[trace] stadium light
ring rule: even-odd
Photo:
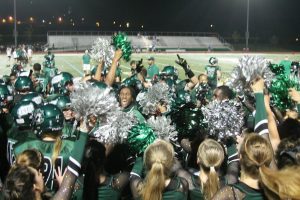
[[[60,24],[62,21],[62,17],[59,17],[58,20]]]
[[[14,20],[15,18],[14,23],[14,28],[13,33],[15,45],[16,48],[17,46],[17,15],[16,4],[16,0],[14,0]]]
[[[120,23],[119,27],[121,28],[122,26]]]
[[[18,21],[17,24],[20,25],[21,23],[21,21]]]
[[[296,42],[300,41],[299,40],[299,38],[296,38]]]
[[[31,17],[29,18],[30,22],[33,22],[35,20],[33,19],[35,18]]]
[[[249,40],[249,35],[250,37],[249,30],[249,6],[250,2],[251,1],[247,0],[247,14],[246,29],[245,37],[246,41],[246,50],[248,50]]]
[[[99,27],[100,27],[100,22],[96,22],[96,26]]]
[[[141,28],[143,29],[144,27],[142,24]]]
[[[2,23],[6,23],[6,19],[2,19]]]
[[[114,20],[113,22],[114,26],[116,23]]]
[[[128,27],[129,29],[130,24],[128,21],[126,24],[127,29]]]
[[[44,24],[46,22],[43,18],[42,23]]]
[[[212,29],[214,25],[212,24],[210,26]]]
[[[9,16],[8,19],[11,23],[13,21],[13,17],[11,16]]]

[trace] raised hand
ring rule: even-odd
[[[140,73],[143,67],[144,67],[143,64],[143,59],[142,59],[138,61],[136,65],[136,72],[139,73]]]

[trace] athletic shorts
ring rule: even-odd
[[[90,64],[83,64],[83,70],[86,71],[90,71],[91,67]]]

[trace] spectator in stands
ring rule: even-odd
[[[86,76],[90,74],[91,67],[90,63],[91,57],[89,54],[88,50],[85,50],[85,54],[82,56],[83,66],[84,75]]]
[[[147,69],[147,74],[146,81],[150,81],[154,79],[155,79],[155,77],[159,74],[159,70],[158,66],[155,65],[155,59],[154,57],[150,57],[149,59],[148,57],[148,63],[149,65]]]

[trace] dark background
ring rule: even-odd
[[[118,30],[125,31],[168,31],[217,32],[226,39],[230,40],[237,43],[244,38],[246,26],[246,10],[247,0],[154,0],[150,1],[140,0],[17,0],[17,17],[22,23],[18,26],[19,34],[28,34],[29,31],[32,35],[43,34],[50,30],[91,30],[102,31],[109,30],[114,31]],[[250,42],[267,42],[275,44],[297,44],[296,38],[300,37],[300,14],[299,10],[300,0],[250,0]],[[13,15],[13,0],[0,0],[0,20]],[[11,34],[13,26],[11,22],[4,24],[0,21],[0,34]],[[62,22],[58,24],[58,17],[62,17]],[[130,24],[129,28],[125,27],[128,21]],[[33,22],[28,19],[31,17],[35,18]],[[100,23],[99,27],[96,26],[96,22]],[[42,23],[43,18],[47,23]]]

